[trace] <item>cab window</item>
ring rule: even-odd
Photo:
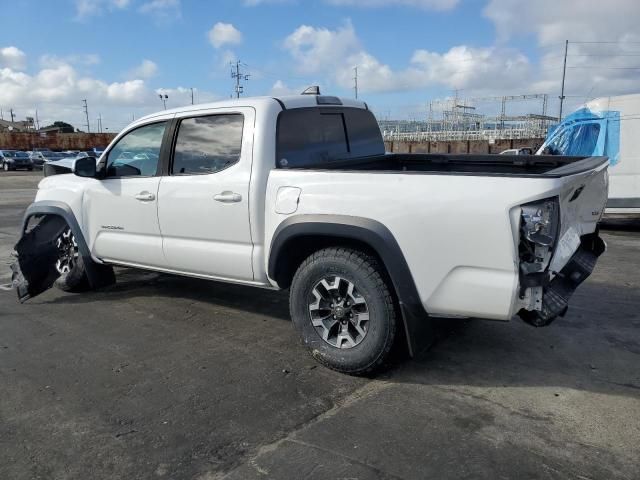
[[[178,175],[211,174],[224,169],[238,162],[240,158],[241,152],[243,125],[243,116],[239,114],[218,114],[184,119],[180,122],[175,147],[171,174]]]
[[[143,126],[132,131],[123,136],[113,148],[108,153],[106,168],[106,177],[147,176],[156,176],[159,166],[160,151],[167,122],[161,122]]]

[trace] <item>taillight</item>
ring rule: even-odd
[[[521,206],[521,215],[522,219],[521,228],[522,235],[531,242],[537,245],[546,246],[552,248],[555,243],[559,229],[559,222],[560,214],[558,197],[554,197],[525,204]]]

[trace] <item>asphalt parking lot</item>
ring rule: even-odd
[[[105,479],[109,478],[234,479],[334,479],[513,478],[638,479],[640,467],[640,226],[631,222],[613,223],[602,235],[609,245],[593,276],[577,291],[568,314],[547,328],[535,329],[518,320],[507,323],[476,320],[438,320],[438,342],[413,360],[400,360],[374,379],[348,377],[320,367],[300,346],[288,318],[287,294],[126,269],[117,270],[117,284],[100,291],[76,295],[52,289],[21,306],[10,289],[9,258],[24,208],[32,201],[40,173],[0,173],[0,383],[0,479]]]

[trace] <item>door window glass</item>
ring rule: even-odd
[[[148,125],[133,130],[120,139],[116,145],[109,151],[107,161],[107,177],[140,176],[153,176],[157,174],[161,146],[167,122],[161,122]]]
[[[243,116],[239,114],[219,114],[185,119],[181,121],[176,142],[172,168],[172,174],[208,174],[217,172],[238,162],[240,158],[242,141],[243,123]]]

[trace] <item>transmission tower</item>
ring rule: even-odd
[[[354,68],[354,84],[355,98],[358,99],[358,68],[356,65]]]
[[[248,81],[250,76],[249,74],[242,73],[240,69],[241,65],[246,66],[247,65],[243,64],[239,60],[234,63],[230,61],[231,69],[231,78],[235,80],[235,86],[236,98],[240,97],[241,93],[243,93],[243,85],[241,85],[241,81]]]
[[[86,118],[87,133],[90,133],[90,131],[89,117],[88,110],[87,101],[88,100],[84,99],[81,101],[83,102],[83,106]]]

